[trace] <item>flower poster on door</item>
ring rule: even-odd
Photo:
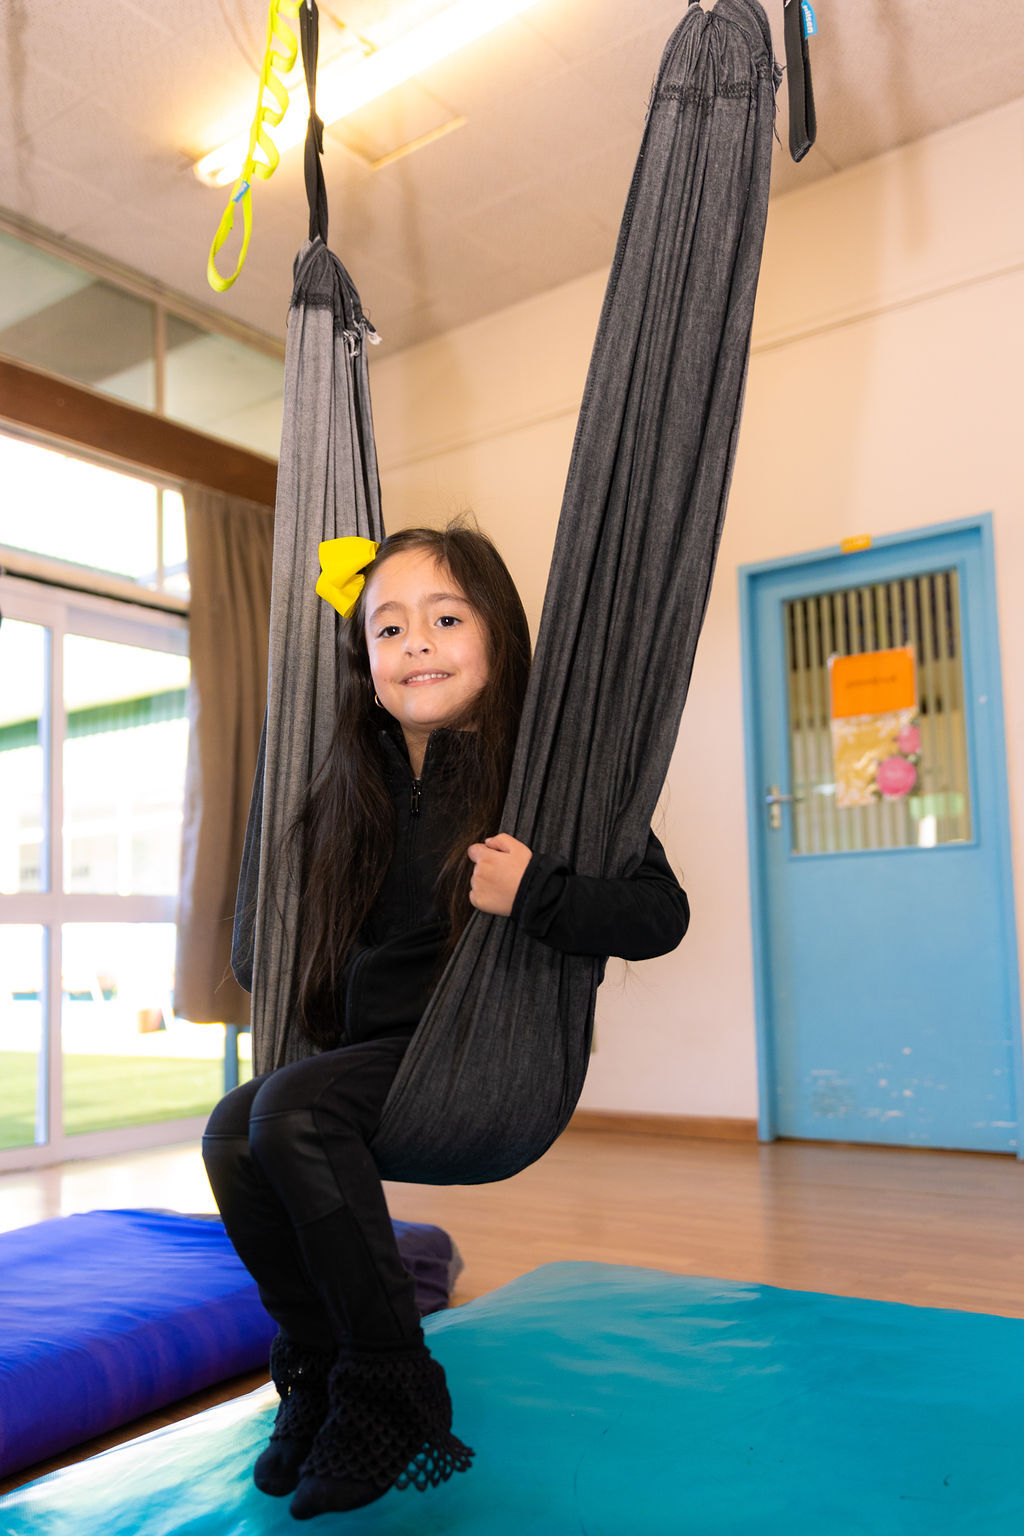
[[[868,805],[880,799],[901,800],[917,788],[920,759],[920,732],[917,721],[915,652],[910,646],[829,658],[832,745],[836,803],[841,809]]]

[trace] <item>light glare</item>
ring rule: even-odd
[[[321,70],[317,82],[317,110],[326,125],[337,122],[534,5],[538,0],[456,0],[453,4],[394,42],[353,64],[342,60]],[[200,159],[193,168],[197,177],[206,184],[218,188],[235,183],[250,147],[248,129]],[[280,153],[303,141],[306,130],[305,89],[301,84],[289,92],[289,110],[282,124],[272,132]]]

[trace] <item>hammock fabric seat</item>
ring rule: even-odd
[[[574,443],[530,684],[501,827],[536,849],[565,856],[580,875],[621,877],[638,866],[674,746],[710,588],[736,446],[766,216],[778,78],[767,19],[757,0],[720,0],[710,14],[691,2],[661,61],[609,280]],[[257,775],[239,896],[236,948],[243,954],[255,911],[253,1030],[256,1070],[265,1071],[310,1053],[289,1010],[300,894],[282,863],[259,857],[278,846],[312,770],[323,758],[335,714],[339,620],[314,594],[319,541],[348,534],[383,537],[366,364],[367,321],[350,278],[326,245],[322,218],[297,259],[286,363],[285,425],[279,471],[264,772]],[[591,1042],[599,962],[552,951],[500,918],[474,913],[398,1070],[372,1149],[383,1177],[411,1182],[476,1183],[508,1177],[538,1158],[565,1128],[582,1091]]]

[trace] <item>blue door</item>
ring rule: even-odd
[[[1021,1067],[1018,981],[990,519],[985,518],[882,540],[850,554],[832,551],[741,571],[762,1135],[1018,1153]]]

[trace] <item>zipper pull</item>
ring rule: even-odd
[[[410,807],[412,815],[419,815],[420,811],[421,781],[418,779],[414,779],[411,786]]]

